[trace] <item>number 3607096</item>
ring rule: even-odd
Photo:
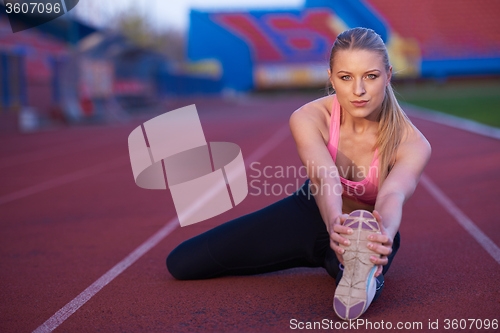
[[[6,3],[5,8],[6,6],[6,13],[9,14],[13,13],[18,14],[18,13],[31,14],[41,14],[48,13],[46,14],[55,13],[60,13],[61,9],[60,3],[50,4],[52,3],[30,3],[27,2],[23,3]]]

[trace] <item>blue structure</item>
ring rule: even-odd
[[[346,29],[360,26],[370,28],[379,33],[387,46],[394,70],[399,77],[430,77],[441,78],[449,76],[479,74],[500,74],[500,54],[486,57],[473,49],[467,59],[460,55],[444,56],[446,46],[439,43],[429,44],[426,39],[412,37],[416,30],[407,29],[402,33],[398,33],[390,24],[400,13],[392,12],[382,16],[371,3],[378,4],[377,0],[306,0],[304,7],[293,10],[259,10],[224,12],[191,11],[188,50],[188,58],[192,61],[211,59],[219,63],[223,69],[221,87],[242,91],[288,87],[323,87],[327,80],[327,61],[330,49],[337,35]],[[439,38],[447,38],[442,33]],[[467,41],[462,41],[465,49]],[[426,19],[419,17],[419,22]],[[428,49],[436,46],[435,50]]]
[[[205,59],[214,59],[220,63],[223,69],[222,84],[225,88],[241,91],[288,87],[312,87],[323,86],[327,80],[327,64],[330,47],[339,33],[351,26],[367,26],[378,32],[384,39],[388,38],[389,32],[384,22],[360,0],[348,1],[307,0],[305,8],[293,10],[260,10],[241,12],[204,12],[195,10],[191,10],[188,51],[188,59],[194,61]]]
[[[305,8],[331,8],[345,23],[349,27],[363,27],[372,29],[380,35],[385,43],[388,41],[389,29],[381,16],[366,2],[359,0],[351,0],[347,1],[343,0],[306,0],[305,4]]]
[[[217,59],[223,66],[223,72],[221,80],[224,82],[225,87],[240,91],[244,91],[252,89],[254,85],[252,77],[253,63],[250,52],[250,47],[245,41],[222,26],[213,21],[211,13],[203,12],[192,10],[190,14],[190,26],[188,38],[189,42],[188,49],[188,58],[193,61],[205,59]]]

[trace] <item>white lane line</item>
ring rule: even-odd
[[[256,150],[245,160],[245,165],[249,165],[255,161],[259,160],[268,153],[280,144],[291,132],[288,124],[287,124],[276,131],[274,135],[270,137],[267,141]]]
[[[19,191],[14,192],[0,197],[0,205],[2,205],[19,199],[64,185],[88,177],[104,172],[117,167],[125,165],[123,158],[119,158],[88,168],[81,170],[59,177],[50,180]]]
[[[51,332],[55,329],[84,304],[98,292],[131,265],[156,245],[174,230],[178,224],[177,218],[173,218],[168,223],[141,245],[97,280],[70,302],[63,307],[44,323],[35,330],[34,333]]]
[[[421,182],[423,185],[429,192],[456,220],[491,256],[500,265],[500,248],[469,218],[433,183],[424,173],[421,177]]]
[[[441,124],[446,126],[463,130],[484,136],[500,140],[500,129],[498,128],[479,123],[474,121],[447,114],[437,111],[410,104],[405,104],[405,108],[409,109],[407,113],[410,117],[414,117]]]
[[[172,232],[179,224],[177,218],[173,218],[162,228],[131,253],[102,276],[75,298],[58,311],[44,323],[35,330],[34,333],[45,333],[53,331],[104,287],[129,267],[136,261],[155,246]],[[270,152],[288,137],[290,133],[288,124],[286,124],[247,158],[248,163],[256,161]]]

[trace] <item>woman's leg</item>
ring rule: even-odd
[[[203,279],[226,275],[246,275],[262,273],[295,267],[325,267],[325,255],[329,245],[329,238],[326,228],[314,199],[309,190],[309,179],[299,190],[290,196],[260,210],[225,223],[191,239],[184,242],[171,252],[167,259],[167,267],[173,277],[184,280],[193,279]]]

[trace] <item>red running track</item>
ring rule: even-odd
[[[30,332],[38,328],[175,217],[175,212],[169,192],[144,190],[134,184],[128,157],[127,138],[132,129],[154,116],[150,114],[121,125],[71,128],[24,135],[0,133],[0,254],[1,270],[0,332]],[[222,278],[200,281],[175,281],[165,267],[165,257],[178,243],[226,221],[261,208],[280,199],[286,195],[258,194],[253,186],[248,196],[238,207],[216,217],[184,228],[178,226],[113,279],[85,302],[57,326],[55,332],[291,332],[291,319],[299,322],[332,321],[330,325],[341,325],[332,308],[335,281],[321,268],[299,268],[255,276]],[[429,331],[429,321],[438,323],[439,331],[446,331],[446,319],[453,320],[500,319],[499,257],[494,258],[457,221],[422,183],[405,206],[401,230],[402,246],[386,279],[386,286],[381,298],[361,317],[376,325],[422,323],[422,330],[417,327],[409,331]],[[433,156],[426,171],[427,178],[486,235],[497,249],[500,242],[500,230],[498,201],[500,192],[500,141],[422,120],[413,120],[433,145]],[[234,142],[241,147],[247,167],[253,155],[264,166],[301,166],[292,137],[285,131],[290,113],[313,98],[309,96],[247,98],[242,100],[192,99],[169,103],[162,112],[196,103],[207,140]],[[294,174],[287,177],[266,179],[269,184],[297,184]],[[249,180],[253,180],[257,172],[247,168]],[[484,329],[468,329],[473,321],[468,321],[466,331],[493,331]],[[373,331],[361,325],[360,331]]]

